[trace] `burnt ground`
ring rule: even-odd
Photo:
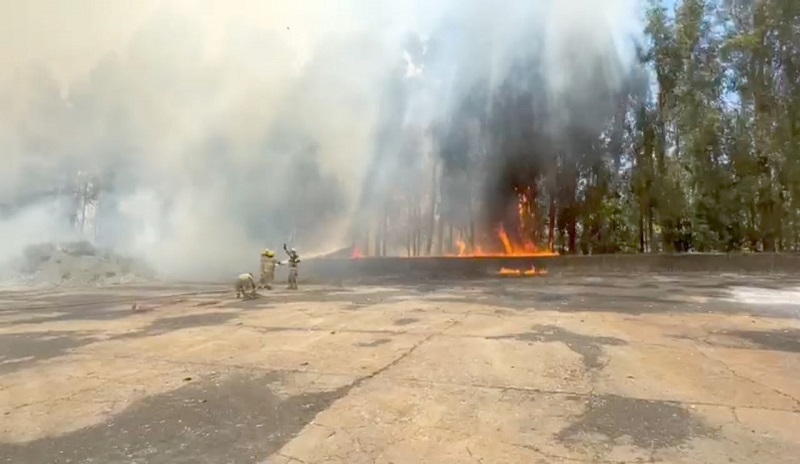
[[[278,289],[250,301],[236,300],[227,287],[188,285],[35,291],[5,290],[0,296],[0,462],[143,463],[406,463],[433,462],[533,463],[588,462],[611,463],[796,463],[800,450],[800,316],[795,282],[778,278],[653,276],[553,277],[389,284],[381,286],[306,286],[295,292]]]

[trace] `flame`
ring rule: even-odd
[[[504,227],[500,226],[496,231],[497,237],[503,245],[503,252],[488,253],[483,251],[480,247],[476,246],[474,250],[468,251],[467,243],[460,239],[455,242],[459,252],[455,255],[449,255],[452,257],[530,257],[557,256],[557,253],[546,251],[539,251],[534,243],[528,241],[518,244],[512,242]]]
[[[516,193],[517,197],[517,212],[519,220],[519,234],[513,234],[521,239],[521,243],[514,242],[502,225],[495,230],[496,237],[502,245],[502,251],[485,252],[479,245],[469,245],[463,235],[454,242],[457,252],[443,256],[453,258],[484,257],[492,258],[515,257],[537,257],[558,256],[557,252],[539,250],[535,243],[530,239],[531,234],[529,233],[534,210],[532,209],[531,202],[536,199],[531,193],[530,189],[522,190],[517,189]],[[354,248],[351,258],[361,258],[366,257],[358,248]],[[546,272],[534,270],[525,271],[526,275],[538,275]],[[512,270],[507,270],[514,275],[521,274],[522,271]],[[474,238],[468,242],[474,243]]]
[[[502,267],[499,272],[500,275],[509,276],[520,276],[521,274],[520,270]]]
[[[503,244],[505,250],[505,254],[513,255],[515,250],[512,246],[505,229],[501,226],[498,231],[498,236]]]
[[[521,190],[517,188],[516,192],[517,200],[517,210],[519,229],[517,236],[521,238],[522,242],[518,243],[514,242],[507,232],[504,226],[498,227],[495,233],[503,248],[503,252],[486,253],[482,251],[480,247],[475,247],[470,250],[463,238],[458,240],[456,244],[458,251],[456,255],[450,255],[456,257],[530,257],[557,256],[558,253],[547,251],[540,251],[535,244],[528,238],[529,234],[526,232],[530,226],[533,213],[531,203],[532,197],[530,189]]]
[[[546,275],[548,271],[541,269],[536,269],[533,265],[530,269],[522,271],[522,270],[503,267],[497,273],[502,276],[524,277],[529,277],[541,275]]]
[[[524,271],[523,275],[528,276],[545,275],[547,274],[547,270],[543,269],[537,269],[533,266],[532,265],[531,269]]]

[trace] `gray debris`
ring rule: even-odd
[[[87,241],[78,242],[46,243],[28,246],[24,249],[20,258],[6,266],[6,272],[0,277],[8,283],[23,285],[50,285],[81,286],[94,285],[101,286],[119,284],[145,282],[154,280],[155,274],[146,264],[134,258],[119,255],[108,249],[97,248]]]

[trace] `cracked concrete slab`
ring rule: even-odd
[[[0,373],[0,462],[91,462],[384,463],[711,463],[795,463],[800,451],[800,381],[797,375],[800,359],[792,338],[800,329],[800,320],[751,303],[726,301],[733,278],[561,277],[554,279],[479,281],[355,288],[309,286],[298,292],[275,290],[247,303],[234,299],[227,288],[185,285],[61,291],[31,298],[23,292],[4,291],[0,297],[11,307],[0,310],[0,338],[7,347],[4,356],[25,361]],[[129,310],[136,301],[148,311]]]
[[[275,374],[245,374],[239,373],[216,379],[204,379],[195,383],[188,379],[182,387],[161,394],[148,396],[133,403],[106,423],[82,428],[73,432],[18,444],[0,444],[0,455],[13,462],[85,462],[89,460],[103,462],[187,463],[194,462],[223,462],[230,453],[248,456],[251,460],[277,451],[309,422],[316,414],[347,393],[349,384],[330,391],[307,393],[281,399],[267,387],[275,379]],[[180,441],[180,446],[164,446],[165,442]]]
[[[704,350],[690,347],[654,346],[605,346],[609,364],[598,374],[595,391],[606,393],[623,393],[634,397],[696,403],[732,405],[788,410],[795,409],[795,401],[775,390],[776,386],[785,384],[784,376],[775,376],[759,381],[738,375],[730,369],[726,363],[715,358],[706,356]]]
[[[469,385],[491,385],[505,387],[523,387],[546,391],[568,391],[586,394],[591,388],[584,372],[582,357],[561,343],[530,343],[511,340],[495,340],[476,338],[464,339],[435,337],[385,375],[392,378]]]

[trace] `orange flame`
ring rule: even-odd
[[[529,277],[548,274],[546,270],[536,269],[533,265],[530,269],[522,271],[522,270],[503,267],[497,273],[502,276],[524,277]]]
[[[524,271],[523,275],[528,276],[545,275],[547,274],[547,270],[543,269],[536,269],[536,268],[532,266],[531,269]]]
[[[512,255],[514,254],[514,247],[512,246],[505,229],[501,226],[498,231],[498,236],[502,242],[505,252],[505,254]]]
[[[497,231],[497,236],[503,246],[503,252],[488,253],[483,251],[479,246],[470,252],[466,243],[462,240],[458,240],[456,244],[458,251],[457,255],[451,255],[451,257],[531,257],[554,256],[559,254],[547,251],[539,251],[534,243],[527,241],[520,244],[513,243],[503,227],[501,226]]]
[[[500,275],[509,276],[520,276],[521,274],[520,270],[502,267],[499,272]]]
[[[503,226],[499,227],[495,232],[504,249],[500,252],[486,252],[479,246],[469,246],[463,236],[454,242],[457,252],[446,255],[446,257],[456,258],[479,257],[499,258],[508,257],[537,257],[558,256],[557,252],[539,250],[525,231],[530,227],[525,224],[530,224],[533,213],[531,203],[532,199],[530,189],[522,191],[517,189],[517,213],[519,217],[519,232],[517,236],[521,238],[521,243],[517,243],[511,239]],[[354,248],[351,258],[361,258],[366,257],[358,248]],[[538,275],[546,272],[534,270],[525,271],[526,275]],[[507,270],[515,275],[521,274],[521,271],[513,270]]]

